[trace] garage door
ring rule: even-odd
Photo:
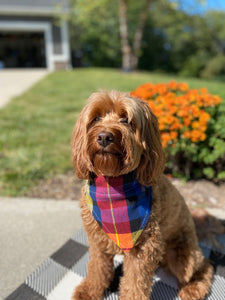
[[[46,68],[45,42],[44,36],[44,32],[11,32],[13,31],[8,32],[0,32],[0,68]]]

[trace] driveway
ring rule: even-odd
[[[7,69],[3,70],[0,70],[0,108],[1,108],[9,102],[13,97],[18,96],[23,93],[33,85],[39,81],[41,79],[47,75],[48,71],[44,69]]]
[[[25,278],[30,274],[48,257],[52,255],[57,250],[82,226],[81,221],[79,205],[78,201],[73,201],[65,200],[61,201],[41,199],[17,198],[6,198],[0,197],[0,287],[0,300],[2,300],[20,285],[24,282]]]

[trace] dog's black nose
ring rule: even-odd
[[[114,141],[114,137],[112,133],[108,132],[100,132],[97,137],[97,140],[98,144],[105,148],[106,147]]]

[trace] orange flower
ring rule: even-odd
[[[191,135],[191,131],[188,130],[184,132],[183,135],[185,138],[190,139]]]
[[[200,91],[202,94],[207,94],[208,92],[209,91],[205,88],[201,88]]]
[[[206,135],[203,131],[200,137],[200,141],[204,141],[206,139]]]
[[[192,128],[199,128],[200,127],[200,123],[197,121],[193,121],[195,122],[192,122],[191,126],[192,124]]]
[[[191,136],[191,140],[194,142],[198,142],[196,141],[201,140],[202,136],[202,132],[199,130],[195,130],[197,129],[193,130],[192,129]]]
[[[202,112],[199,119],[200,122],[208,122],[208,121],[210,118],[210,116],[207,112],[203,111]]]
[[[175,131],[171,131],[170,134],[170,138],[172,139],[176,139],[178,135],[179,134]]]
[[[192,118],[188,117],[184,119],[184,124],[186,127],[190,126],[191,122],[191,119]]]
[[[179,83],[172,81],[164,84],[162,83],[155,84],[147,83],[140,86],[135,90],[131,92],[131,96],[140,98],[146,100],[153,112],[158,117],[159,127],[161,133],[162,143],[163,147],[168,147],[168,145],[174,147],[177,140],[181,137],[195,142],[204,141],[206,138],[207,125],[210,118],[209,113],[204,109],[207,107],[212,107],[218,105],[222,100],[219,96],[210,94],[206,88],[203,88],[199,91],[195,89],[190,89],[186,83]]]
[[[170,130],[178,130],[182,128],[182,126],[179,122],[177,118],[176,118],[170,127]]]
[[[183,92],[187,91],[188,89],[188,85],[185,83],[180,83],[179,86],[179,90]]]

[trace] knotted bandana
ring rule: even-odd
[[[123,251],[128,252],[132,249],[143,231],[149,219],[152,205],[152,188],[143,186],[135,179],[135,172],[128,173],[129,174],[117,177],[106,177],[104,176],[94,177],[93,180],[87,182],[85,192],[87,204],[93,216],[100,226],[105,232]]]

